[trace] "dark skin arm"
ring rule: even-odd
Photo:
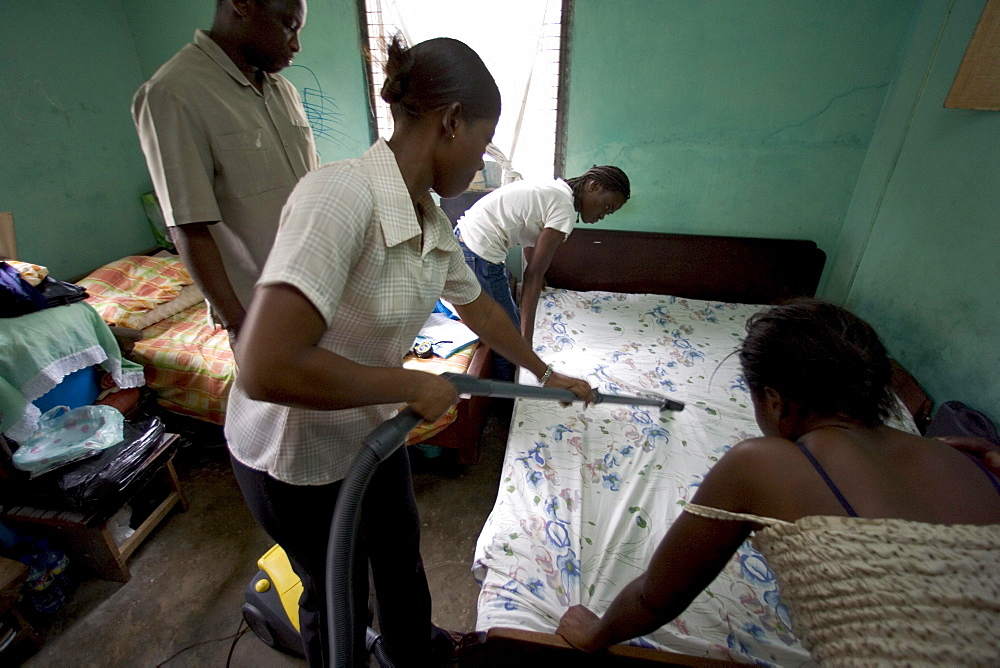
[[[509,317],[497,303],[483,291],[477,298],[468,304],[454,306],[457,313],[464,323],[478,335],[485,344],[512,362],[529,370],[538,377],[543,376],[547,366],[532,350],[529,344],[514,327]],[[592,403],[594,399],[593,389],[584,381],[555,372],[545,384],[545,387],[567,389],[572,391],[586,403]]]
[[[235,344],[246,316],[243,306],[237,297],[225,272],[220,252],[209,229],[212,223],[200,222],[176,226],[172,228],[172,239],[180,256],[192,277],[229,333],[231,345]]]
[[[683,512],[673,524],[654,554],[647,571],[627,585],[611,604],[602,618],[581,605],[572,606],[563,616],[556,631],[571,645],[588,652],[598,651],[628,639],[649,633],[669,622],[686,609],[691,602],[719,573],[746,539],[753,527],[749,522],[712,520]],[[711,469],[692,500],[696,504],[742,512],[751,495],[741,481],[741,458],[735,448]]]
[[[286,283],[259,287],[247,317],[237,356],[242,386],[251,398],[290,406],[322,410],[333,410],[379,404],[407,403],[426,420],[434,421],[459,399],[451,384],[437,375],[395,367],[384,368],[362,365],[317,346],[327,327],[322,316],[302,293]]]
[[[562,232],[553,228],[544,228],[539,236],[533,249],[531,260],[524,269],[520,303],[521,315],[521,331],[523,336],[528,343],[532,342],[537,303],[542,289],[545,283],[545,274],[557,249],[566,240],[566,235]]]

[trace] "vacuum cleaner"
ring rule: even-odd
[[[400,447],[411,430],[422,421],[422,417],[407,406],[396,415],[381,424],[367,436],[341,487],[329,534],[326,569],[329,655],[334,666],[348,668],[353,665],[353,601],[351,593],[351,578],[355,544],[359,529],[361,502],[368,484],[377,467]],[[258,560],[259,571],[245,588],[244,619],[257,636],[267,645],[303,656],[298,617],[298,602],[302,589],[301,583],[280,546],[275,545]],[[571,403],[580,400],[572,391],[482,379],[464,374],[445,373],[440,375],[452,383],[460,397],[529,398]],[[657,396],[642,397],[612,395],[595,392],[595,404],[605,403],[652,406],[662,411],[682,411],[684,403]],[[377,632],[369,628],[366,635],[366,650],[385,668],[393,666]]]

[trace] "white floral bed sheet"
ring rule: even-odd
[[[473,570],[482,587],[479,599],[477,630],[503,626],[552,633],[567,606],[581,603],[601,615],[619,591],[643,571],[662,537],[714,462],[735,444],[758,433],[747,388],[733,353],[745,331],[745,320],[761,307],[647,295],[556,290],[544,292],[540,299],[534,339],[536,352],[562,372],[583,377],[603,393],[632,394],[655,392],[686,403],[685,411],[658,413],[657,409],[605,404],[583,410],[580,403],[564,408],[556,403],[517,399],[496,504],[478,540]],[[716,580],[675,621],[632,643],[694,655],[769,665],[795,666],[809,663],[809,655],[793,636],[788,613],[780,598],[774,576],[762,556],[746,542]]]

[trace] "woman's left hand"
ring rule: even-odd
[[[594,391],[586,381],[555,372],[554,372],[547,381],[544,386],[548,388],[552,388],[567,389],[571,391],[584,401],[584,407],[594,402],[595,398]]]
[[[597,615],[582,605],[574,605],[568,609],[559,622],[556,632],[572,646],[583,651],[591,652],[602,649],[593,645],[593,638],[600,619]]]

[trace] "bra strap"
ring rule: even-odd
[[[857,517],[859,516],[843,495],[839,489],[834,483],[811,452],[800,442],[795,442],[800,450],[812,464],[832,492],[833,492],[840,503],[850,517]]]
[[[979,457],[974,456],[970,456],[970,458],[974,463],[980,467],[995,489],[1000,495],[1000,483],[997,479],[982,462]]]

